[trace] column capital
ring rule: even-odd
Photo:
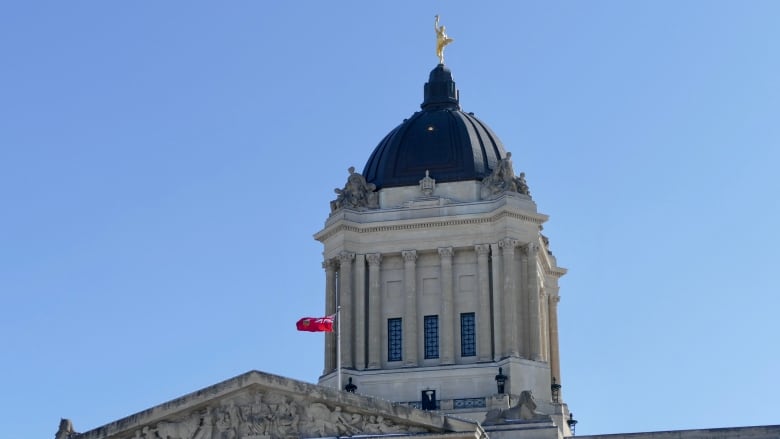
[[[478,255],[488,255],[490,251],[490,245],[488,244],[477,244],[479,245],[475,245],[475,250]]]
[[[343,251],[338,256],[338,258],[342,264],[350,263],[355,258],[355,254],[356,253]]]
[[[369,253],[371,254],[366,254],[366,258],[370,266],[379,266],[381,261],[382,257],[381,253]]]
[[[539,250],[540,249],[539,244],[531,242],[522,247],[524,248],[523,249],[524,253],[530,256],[533,256],[537,254]]]
[[[441,258],[450,258],[452,257],[454,252],[452,247],[446,247],[442,248],[438,248],[438,252]]]
[[[551,294],[550,298],[552,303],[555,304],[559,303],[560,301],[560,296],[556,295],[552,296]]]
[[[330,258],[332,259],[327,259],[322,262],[322,268],[326,270],[326,271],[330,270],[334,270],[338,265],[338,261],[334,258]]]
[[[499,241],[498,245],[503,249],[505,253],[512,252],[519,242],[518,240],[511,238],[506,238]]]
[[[401,253],[403,258],[405,262],[415,262],[417,258],[417,254],[416,250],[408,250],[406,251],[402,251]]]

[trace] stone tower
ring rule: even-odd
[[[441,63],[432,70],[424,89],[424,100],[419,110],[384,137],[369,158],[361,174],[350,167],[346,185],[339,190],[323,229],[314,236],[324,245],[324,267],[326,279],[326,314],[334,314],[340,305],[342,379],[358,386],[357,392],[419,407],[439,410],[482,421],[489,410],[513,407],[532,393],[536,406],[531,415],[552,419],[565,435],[568,411],[559,392],[561,381],[557,326],[558,280],[565,273],[549,250],[548,239],[539,232],[548,217],[538,212],[523,174],[514,173],[511,156],[491,129],[472,114],[461,111],[458,92],[450,70]],[[326,334],[325,365],[319,384],[337,386],[336,334]]]

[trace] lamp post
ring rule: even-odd
[[[555,403],[559,403],[560,391],[562,386],[556,382],[556,378],[552,376],[551,392],[552,398],[552,402]]]
[[[570,413],[569,420],[568,418],[567,423],[572,433],[572,437],[573,436],[577,433],[575,433],[575,428],[578,421],[573,418],[573,413]]]
[[[357,389],[357,387],[352,381],[352,377],[349,377],[348,380],[348,384],[344,387],[346,391],[347,392],[351,393],[355,393]]]
[[[507,376],[503,374],[502,367],[499,367],[498,374],[495,376],[495,380],[497,384],[497,393],[500,394],[504,394],[505,392],[505,384],[508,378]]]

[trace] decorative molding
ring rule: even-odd
[[[405,262],[415,262],[417,258],[417,254],[416,250],[408,250],[406,251],[402,251],[401,253],[403,258]]]
[[[488,244],[477,244],[479,245],[475,245],[475,250],[478,255],[488,255],[490,251],[490,245]]]
[[[453,399],[453,409],[486,408],[486,400],[483,396],[482,398],[469,398]]]
[[[418,229],[432,228],[493,223],[507,218],[514,219],[533,224],[538,226],[542,224],[547,220],[547,216],[537,216],[512,212],[504,211],[489,217],[430,221],[425,222],[375,226],[356,223],[350,221],[346,224],[342,223],[335,225],[329,230],[324,230],[315,235],[315,239],[321,242],[340,232],[372,233],[398,231]]]
[[[450,258],[453,256],[454,252],[452,247],[446,247],[442,248],[438,248],[438,252],[441,258]]]

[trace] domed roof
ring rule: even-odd
[[[422,111],[416,112],[385,136],[372,153],[365,166],[362,174],[368,182],[375,184],[378,188],[417,185],[427,169],[437,183],[474,180],[480,180],[489,175],[491,171],[506,154],[501,142],[491,129],[472,114],[461,111],[456,87],[450,70],[440,63],[430,74],[429,81],[424,86],[424,101],[421,105]]]

